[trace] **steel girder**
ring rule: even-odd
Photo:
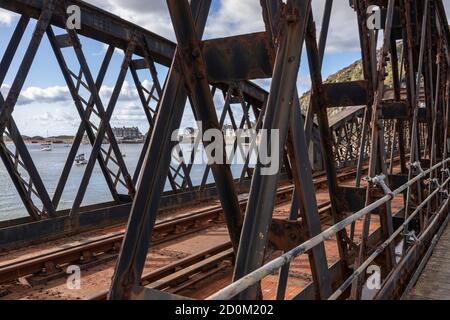
[[[405,274],[403,261],[398,265],[394,253],[395,239],[403,232],[405,236],[403,255],[407,264],[415,263],[411,260],[423,247],[409,244],[409,225],[413,217],[418,217],[419,227],[413,231],[423,239],[428,239],[435,227],[447,213],[448,201],[439,194],[448,188],[448,180],[444,174],[437,174],[437,168],[447,171],[448,155],[446,148],[448,137],[448,121],[439,120],[437,114],[448,105],[448,99],[443,98],[448,91],[448,82],[444,85],[441,79],[448,79],[448,74],[442,74],[448,67],[448,48],[444,37],[434,46],[433,35],[447,32],[446,20],[439,11],[444,9],[437,3],[425,2],[424,6],[417,2],[391,0],[382,4],[386,13],[382,51],[377,52],[376,31],[360,28],[365,81],[365,94],[355,97],[366,104],[364,117],[353,116],[344,124],[349,126],[364,125],[348,148],[354,147],[360,141],[357,188],[352,191],[339,186],[336,177],[333,150],[329,144],[331,135],[326,108],[343,99],[327,100],[330,96],[317,94],[325,90],[320,73],[320,57],[312,26],[303,40],[310,17],[308,2],[288,1],[284,11],[290,23],[286,25],[283,14],[279,15],[277,46],[278,52],[273,74],[274,80],[267,104],[265,128],[282,128],[282,141],[286,139],[289,125],[285,102],[291,98],[276,101],[283,94],[295,96],[291,71],[295,74],[300,51],[293,51],[290,62],[295,62],[291,69],[283,69],[284,51],[289,49],[285,42],[297,26],[298,45],[306,41],[313,87],[312,94],[312,107],[317,115],[322,138],[322,147],[336,225],[325,232],[336,235],[341,255],[341,273],[336,274],[339,289],[330,298],[337,298],[347,293],[354,299],[360,299],[365,278],[365,269],[376,259],[381,266],[384,283],[389,290],[398,290],[402,280],[399,274]],[[235,268],[235,282],[211,298],[258,298],[258,281],[281,266],[279,299],[284,296],[288,264],[295,256],[315,248],[324,242],[318,236],[263,267],[267,242],[262,236],[268,233],[273,207],[271,199],[275,179],[261,176],[258,165],[254,176]],[[404,216],[405,224],[394,232],[392,208],[392,202],[396,195],[402,195],[405,201]],[[377,244],[369,246],[373,222],[371,208],[376,205],[378,209],[380,237]],[[364,194],[363,208],[350,218],[343,220],[351,207],[351,202],[362,190]],[[393,102],[386,99],[386,74],[389,56],[393,75]],[[367,1],[353,1],[360,22],[364,22],[365,10],[371,2]],[[298,209],[305,210],[306,203],[299,190],[297,201],[293,201],[291,218],[296,218]],[[327,297],[327,282],[315,278],[316,297]],[[355,224],[358,216],[364,218],[360,245],[355,242]],[[362,166],[367,158],[369,165],[369,178],[365,187],[361,189]],[[401,175],[392,175],[394,167],[394,158],[397,153],[400,159]],[[397,40],[402,40],[405,53],[401,55],[401,65],[398,58]],[[263,2],[263,8],[267,13],[277,9]],[[271,25],[274,15],[265,14],[266,25]],[[409,155],[410,160],[409,177],[404,176],[407,170],[406,159]],[[379,291],[379,297],[386,297],[387,289]],[[327,276],[329,270],[321,270],[320,276]],[[343,126],[336,129],[345,131],[353,128]],[[403,147],[406,139],[412,145],[408,148]],[[404,88],[401,82],[403,73],[406,79]],[[346,227],[351,225],[351,233],[348,237]],[[294,182],[300,184],[298,176],[294,174]],[[393,193],[389,185],[399,186]],[[336,90],[340,84],[326,88]],[[297,139],[302,136],[302,131],[297,131]],[[342,84],[351,88],[357,84]],[[418,22],[414,25],[410,20],[414,18]],[[313,214],[314,210],[309,207],[308,213]],[[406,88],[406,97],[401,92]],[[412,34],[421,35],[413,39]],[[293,18],[291,13],[300,14]],[[337,137],[343,134],[335,131]]]
[[[5,78],[31,18],[37,18],[38,22],[14,84],[7,97],[0,96],[2,123],[2,128],[6,138],[14,142],[14,150],[9,149],[2,139],[0,151],[3,162],[30,216],[35,220],[65,214],[58,208],[73,166],[75,157],[85,137],[95,148],[72,207],[71,215],[84,210],[81,206],[95,163],[99,165],[113,199],[118,204],[130,202],[135,194],[135,189],[149,144],[163,89],[159,81],[155,64],[169,65],[175,50],[175,45],[167,40],[86,3],[79,1],[52,2],[40,1],[6,1],[0,3],[0,7],[22,14],[1,62],[1,84]],[[81,123],[55,190],[47,191],[28,151],[12,116],[14,108],[41,41],[46,34],[80,117]],[[150,128],[134,174],[129,173],[109,123],[116,101],[120,96],[120,90],[125,72],[130,72]],[[248,81],[236,81],[232,83],[213,83],[213,92],[218,94],[222,92],[226,97],[225,103],[234,128],[243,127],[259,114],[268,93]],[[172,165],[168,175],[168,180],[173,193],[197,192],[200,194],[209,187],[209,168],[205,169],[204,178],[198,185],[193,183],[190,174],[193,167],[182,164]],[[115,49],[127,49],[124,43],[134,44],[129,51],[129,57],[125,61],[128,68],[123,68],[115,87],[115,92],[107,107],[103,105],[99,92],[107,72],[114,67],[110,64]],[[79,39],[80,34],[104,42],[109,45],[96,80],[94,80]],[[64,27],[67,19],[65,7],[74,4],[80,6],[84,17],[81,31],[66,30],[66,33],[55,35],[53,27]],[[69,69],[63,49],[71,47],[79,63],[79,72]],[[152,88],[145,88],[140,77],[140,70],[147,70],[152,84]],[[245,180],[251,178],[252,173],[247,163],[238,180],[245,185]],[[242,108],[243,116],[240,120],[232,113],[232,106]],[[121,194],[118,190],[119,185],[127,190],[127,195]],[[79,93],[86,89],[91,96],[84,97]],[[102,24],[92,23],[88,16]],[[106,140],[110,146],[106,148],[102,144]],[[135,38],[132,42],[129,34],[134,34]]]
[[[179,127],[188,96],[197,119],[207,122],[211,128],[223,129],[225,117],[230,118],[234,130],[249,125],[251,112],[259,129],[280,129],[285,168],[291,173],[295,189],[290,219],[302,221],[305,236],[312,239],[321,233],[310,166],[307,157],[315,116],[320,137],[322,161],[326,172],[340,258],[336,268],[328,269],[327,256],[323,243],[313,247],[309,253],[314,284],[314,297],[325,299],[342,295],[360,299],[368,261],[374,257],[373,249],[383,242],[381,251],[375,250],[377,261],[382,267],[384,286],[377,297],[396,296],[424,247],[411,242],[411,233],[426,241],[444,215],[443,210],[447,205],[445,193],[447,177],[448,137],[449,46],[450,34],[442,1],[417,1],[401,0],[377,1],[355,0],[351,2],[358,18],[364,76],[360,81],[330,84],[323,83],[321,69],[331,15],[332,0],[326,2],[321,36],[318,42],[310,1],[261,1],[267,32],[201,42],[201,35],[208,16],[210,0],[192,0],[190,9],[187,1],[168,1],[176,32],[178,45],[81,1],[0,1],[0,7],[22,14],[0,65],[0,84],[4,80],[30,18],[36,18],[38,22],[12,87],[6,98],[0,97],[1,158],[31,218],[55,217],[75,155],[85,133],[94,149],[70,214],[78,215],[95,163],[99,164],[116,205],[132,204],[128,230],[113,282],[110,298],[151,298],[153,293],[138,285],[165,183],[169,181],[174,193],[204,191],[211,170],[215,179],[236,254],[235,278],[237,282],[263,265],[266,258],[268,231],[271,224],[278,176],[262,176],[260,163],[253,172],[246,162],[239,181],[251,178],[250,199],[244,219],[236,203],[237,190],[228,167],[215,165],[206,168],[199,187],[192,182],[192,165],[170,163],[170,151],[173,145],[168,134]],[[15,124],[13,116],[14,108],[44,34],[48,37],[80,118],[81,124],[58,185],[52,197],[47,191]],[[125,78],[130,72],[150,128],[135,174],[129,173],[111,130],[110,121]],[[337,228],[359,206],[368,208],[400,184],[408,187],[398,194],[404,199],[403,221],[417,220],[417,224],[405,223],[403,259],[398,265],[393,255],[394,242],[389,240],[398,233],[393,226],[391,199],[378,208],[380,238],[373,242],[371,213],[365,215],[361,241],[355,238],[355,221],[346,228]],[[302,46],[306,46],[312,83],[311,101],[303,124],[295,86]],[[80,34],[110,45],[97,78],[93,77],[80,44]],[[103,105],[99,92],[115,48],[126,52],[109,105]],[[79,5],[86,16],[81,31],[66,30],[65,34],[55,35],[53,26],[65,28],[66,15],[64,7],[73,4]],[[367,7],[372,4],[380,5],[386,14],[383,30],[368,30],[365,21]],[[336,167],[356,162],[357,167],[356,189],[339,185]],[[279,277],[278,298],[284,298],[289,276],[289,264],[284,264]],[[62,48],[73,48],[80,68],[77,73],[68,68]],[[239,298],[260,298],[259,279],[240,292]],[[333,122],[326,109],[334,107],[348,108],[362,105]],[[273,79],[270,94],[248,81],[257,77]],[[155,63],[171,67],[164,87],[159,83]],[[221,92],[224,98],[223,114],[216,116],[212,97]],[[137,71],[147,69],[154,85],[145,89]],[[392,88],[387,88],[385,78],[389,62],[393,78]],[[11,152],[3,141],[3,132],[15,143],[15,151]],[[369,181],[362,187],[363,167],[369,163]],[[384,34],[381,52],[377,52],[377,32]],[[235,119],[232,105],[242,108],[242,119]],[[224,48],[240,53],[241,61],[236,61]],[[80,96],[80,87],[86,88],[90,95],[87,99]],[[123,195],[118,192],[117,185],[122,184],[129,194]],[[400,174],[394,171],[397,155],[400,161]],[[108,151],[103,149],[102,143],[107,138],[110,144]],[[401,53],[396,49],[399,41],[404,46]],[[91,117],[97,117],[99,124],[94,124]],[[436,170],[442,161],[442,171]],[[331,295],[338,286],[340,291]]]
[[[54,216],[57,211],[70,174],[74,159],[85,136],[91,144],[95,144],[98,128],[97,122],[105,116],[105,111],[96,89],[101,87],[105,76],[110,67],[113,52],[117,48],[126,48],[123,44],[130,40],[128,34],[140,33],[135,52],[143,57],[130,62],[129,69],[151,130],[159,107],[159,98],[162,94],[162,87],[159,83],[155,63],[168,65],[175,48],[173,43],[148,31],[131,24],[94,7],[78,1],[66,1],[64,5],[80,5],[84,16],[92,16],[103,24],[92,24],[90,19],[85,19],[81,30],[76,33],[72,32],[56,36],[50,27],[45,31],[49,40],[80,117],[81,123],[56,188],[49,195],[21,137],[13,118],[10,117],[8,127],[5,133],[16,145],[15,152],[2,146],[2,159],[30,216],[37,220],[47,216]],[[97,160],[113,199],[119,203],[131,201],[148,146],[150,142],[151,134],[147,135],[142,153],[134,174],[129,173],[111,130],[110,126],[106,124],[106,140],[112,140],[108,148],[101,147]],[[252,119],[263,118],[262,106],[267,96],[266,92],[249,82],[244,81],[230,84],[217,83],[212,86],[215,94],[223,92],[226,98],[224,112],[220,120],[222,125],[227,112],[235,129],[246,125]],[[30,18],[40,18],[40,14],[47,4],[43,1],[0,2],[3,8],[22,14],[21,18],[2,61],[2,78],[6,76],[9,66],[22,39]],[[79,48],[78,34],[102,41],[106,41],[109,46],[95,83],[84,57],[83,49]],[[173,192],[204,190],[209,182],[209,166],[205,171],[203,178],[199,186],[194,185],[190,176],[192,165],[188,166],[182,163],[172,166],[167,177]],[[76,72],[68,68],[62,49],[72,47],[80,63],[80,69]],[[52,26],[63,27],[66,15],[59,2],[49,18]],[[82,210],[81,205],[89,176],[87,172],[72,209],[72,213]],[[143,87],[138,71],[147,69],[154,85],[148,90]],[[234,118],[231,105],[240,105],[244,115],[241,120]],[[241,174],[240,181],[251,178],[252,174],[247,162]],[[79,94],[80,89],[92,91],[92,96],[85,98]],[[122,195],[116,190],[119,185],[128,189],[128,195]],[[316,150],[312,157],[317,163],[316,167],[320,168],[319,154]],[[315,144],[317,144],[317,129],[315,129]],[[113,24],[114,28],[104,28]],[[40,35],[34,35],[38,41]],[[90,80],[83,80],[86,75]],[[26,63],[33,63],[30,59]]]
[[[246,294],[266,277],[284,268],[297,257],[321,245],[331,237],[336,237],[341,232],[351,231],[350,241],[354,241],[355,224],[359,219],[364,218],[360,245],[356,243],[347,248],[351,256],[350,275],[337,263],[330,271],[337,284],[329,299],[350,298],[361,299],[367,268],[374,263],[381,267],[382,289],[377,291],[373,297],[383,299],[399,297],[414,269],[440,225],[448,218],[449,188],[448,120],[449,62],[448,24],[442,1],[356,1],[351,2],[359,19],[364,76],[366,91],[363,95],[349,91],[356,83],[322,85],[320,77],[320,56],[312,45],[307,55],[314,63],[312,74],[313,86],[312,96],[316,93],[316,103],[324,109],[328,106],[336,107],[336,101],[346,101],[350,95],[367,102],[363,118],[350,117],[349,126],[359,125],[358,135],[347,148],[351,148],[360,139],[358,171],[356,189],[341,186],[339,191],[345,192],[348,199],[360,203],[359,208],[352,209],[353,213],[318,235],[309,239],[285,254],[263,265],[255,266],[254,270],[208,299],[227,299]],[[373,4],[380,5],[386,17],[382,30],[370,30],[366,28],[367,8]],[[393,201],[401,201],[403,197],[404,205],[399,214],[403,216],[403,223],[394,231],[392,208]],[[403,243],[402,257],[398,260],[394,255],[394,248],[402,235]],[[313,297],[313,290],[320,290],[320,284],[316,283],[297,297]],[[367,159],[369,176],[365,185],[362,189],[362,167]],[[370,230],[377,224],[379,228],[380,238],[374,245]],[[395,153],[400,157],[400,171],[392,175]],[[342,96],[329,95],[330,89],[349,88]],[[393,75],[393,84],[386,82],[389,59]],[[377,50],[378,32],[384,34],[381,49]],[[339,138],[349,127],[337,127],[335,133]],[[352,202],[344,202],[335,207],[345,211]],[[399,39],[402,43],[405,52],[399,56],[397,45]],[[328,164],[328,176],[334,179],[332,164]],[[388,87],[392,85],[393,97],[387,99]],[[319,124],[323,138],[326,126]],[[375,214],[379,217],[379,222],[372,221]],[[315,111],[321,119],[321,109]],[[325,113],[322,122],[328,121]],[[333,155],[328,146],[328,156]],[[409,168],[406,162],[409,157]],[[343,151],[336,147],[337,152]]]

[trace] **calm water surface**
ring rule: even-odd
[[[42,148],[40,144],[27,146],[44,183],[45,187],[52,198],[69,152],[71,148],[64,145],[54,145],[52,152],[41,152]],[[28,215],[16,190],[0,159],[0,221],[29,216]],[[103,175],[97,163],[92,176],[82,205],[87,205],[104,202],[111,201],[112,199],[107,186]],[[81,167],[73,166],[62,197],[58,210],[66,209],[70,209],[80,184],[86,166]],[[124,160],[131,175],[133,175],[143,146],[139,144],[131,144],[129,145],[120,145],[121,152],[126,155]],[[194,165],[191,175],[194,185],[199,185],[203,177],[204,165]],[[91,152],[91,145],[80,146],[79,153],[85,153],[88,160]],[[243,165],[233,165],[232,170],[235,177],[239,177],[242,170]],[[119,185],[119,192],[126,193],[125,188]],[[214,182],[211,173],[207,182]],[[8,145],[9,150],[14,151],[14,145]],[[165,190],[170,190],[169,184]],[[105,150],[110,146],[104,146]]]

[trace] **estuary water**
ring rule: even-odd
[[[27,147],[39,172],[45,186],[51,197],[52,197],[56,188],[66,161],[71,146],[65,145],[53,145],[51,152],[47,152],[41,151],[42,147],[40,144],[29,144]],[[0,221],[2,221],[29,216],[1,160],[0,161]],[[112,201],[105,179],[97,162],[82,204],[82,206],[105,202]],[[85,170],[86,166],[76,166],[74,165],[66,185],[58,210],[69,209],[71,208]],[[134,174],[143,146],[142,144],[121,144],[119,147],[125,156],[124,160],[131,175]],[[199,185],[202,181],[205,165],[195,164],[192,169],[191,178],[194,185]],[[79,150],[79,154],[85,153],[88,160],[92,149],[90,145],[82,145]],[[232,165],[232,171],[235,178],[239,178],[242,171],[243,165]],[[126,193],[125,188],[119,184],[119,192]],[[207,181],[210,183],[214,181],[211,172]],[[7,147],[14,152],[14,144]],[[170,185],[166,184],[166,190],[170,190]],[[106,145],[103,148],[107,150],[110,147]]]

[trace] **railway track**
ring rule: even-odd
[[[118,254],[125,232],[118,232],[111,235],[66,248],[8,264],[0,266],[0,284],[33,274],[42,273],[42,281],[47,280],[51,277],[61,275],[65,266],[74,263],[78,263],[82,266],[90,267],[94,264],[111,260]],[[156,224],[151,244],[156,245],[183,237],[187,235],[201,231],[219,223],[223,222],[222,210],[219,205],[210,209],[204,209],[191,214],[184,215]],[[288,200],[289,196],[292,192],[292,186],[280,188],[277,197],[278,203]],[[241,207],[245,207],[248,199],[240,200]]]
[[[203,278],[205,273],[216,272],[223,267],[223,262],[233,260],[233,252],[231,242],[228,242],[173,263],[161,268],[143,275],[141,284],[153,289],[164,290],[168,290],[174,293],[182,289],[199,281]],[[90,300],[105,300],[109,291],[103,291],[98,294],[88,299]],[[203,276],[198,277],[199,273]]]
[[[65,267],[72,264],[76,264],[85,269],[116,259],[125,233],[119,232],[108,236],[59,250],[0,266],[0,284],[8,283],[23,277],[33,275],[31,284],[41,284],[65,275]],[[199,273],[205,275],[205,270],[217,270],[223,262],[232,258],[231,244],[227,243],[179,261],[173,264],[145,275],[142,280],[151,287],[155,284],[155,289],[169,289],[175,292],[179,290],[173,286],[180,283],[185,285],[199,280]],[[224,222],[221,205],[210,208],[197,210],[193,213],[179,216],[156,224],[152,240],[153,245],[160,244],[204,230]],[[292,185],[279,188],[277,195],[277,205],[290,200],[293,189]],[[338,175],[339,180],[346,180],[357,172],[352,168],[351,170],[342,170]],[[319,174],[314,180],[316,188],[321,189],[327,180],[325,174]],[[325,203],[318,207],[323,215],[328,211],[330,203]],[[246,209],[247,197],[239,201],[242,209]],[[102,299],[106,298],[106,293],[104,292],[93,298]],[[197,275],[196,280],[191,277]]]

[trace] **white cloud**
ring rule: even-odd
[[[4,96],[2,97],[6,98],[6,96],[10,88],[10,86],[6,84],[2,84],[0,88],[0,93]]]
[[[212,12],[209,17],[205,33],[206,38],[214,38],[242,34],[264,30],[264,26],[262,16],[262,11],[259,0],[215,0],[218,5],[218,11]],[[166,2],[165,0],[153,0],[150,6],[147,1],[137,0],[88,0],[86,1],[134,23],[171,40],[175,40],[175,36]]]
[[[256,0],[217,0],[217,10],[211,13],[209,17],[205,33],[205,38],[215,38],[250,33],[264,30],[264,26],[260,2]],[[89,2],[160,35],[168,38],[172,40],[175,38],[173,29],[165,0],[153,0],[151,5],[144,1],[138,0],[87,0]],[[359,51],[359,44],[356,15],[352,8],[346,3],[343,5],[339,3],[335,3],[333,9],[327,49],[328,52],[338,52]],[[313,8],[317,25],[319,30],[321,25],[322,15],[325,0],[315,0],[313,3]]]
[[[205,38],[212,38],[249,33],[264,30],[260,1],[256,0],[213,0],[215,10],[210,14],[205,34]],[[153,0],[149,2],[140,0],[88,0],[86,1],[171,40],[175,38],[167,7],[166,0]],[[46,104],[61,110],[57,112],[44,112],[37,116],[26,108],[28,119],[33,119],[37,123],[49,123],[49,125],[62,126],[62,122],[79,124],[79,121],[69,91],[66,86],[56,86],[48,88],[30,87],[23,90],[18,101],[18,105]],[[352,8],[348,5],[348,1],[335,1],[330,24],[327,49],[327,53],[337,53],[360,52],[356,15]],[[146,123],[146,119],[135,88],[133,83],[124,82],[118,105],[113,117],[113,121],[127,124],[138,123]],[[320,31],[323,9],[326,0],[313,0],[312,4],[318,32]],[[0,8],[0,27],[4,28],[13,24],[15,15]],[[309,76],[299,75],[298,83],[299,91],[309,90],[310,85]],[[106,107],[114,88],[107,86],[103,86],[101,92],[102,101]],[[189,123],[193,121],[193,115],[187,112],[183,123]],[[3,85],[0,89],[5,98],[9,89],[9,85]],[[270,87],[270,79],[258,81],[265,88]],[[450,1],[445,0],[444,5],[450,14]],[[150,82],[143,83],[148,88],[152,87]],[[216,102],[222,102],[217,97]],[[305,64],[306,60],[301,61]]]
[[[210,14],[205,34],[206,38],[214,38],[260,31],[264,30],[260,0],[214,0],[213,2],[218,8]],[[175,38],[166,2],[165,0],[152,0],[150,5],[147,1],[137,0],[86,0],[88,2],[134,23],[171,40]],[[327,51],[332,53],[360,51],[359,43],[356,14],[346,1],[343,5],[339,1],[334,3],[328,40]],[[313,0],[312,4],[318,31],[320,31],[322,16],[325,0]],[[0,24],[10,25],[13,19],[13,14],[0,8]],[[448,13],[450,13],[450,1],[443,1]]]
[[[56,111],[51,113],[49,112],[45,112],[40,114],[33,117],[34,120],[39,121],[46,123],[51,122],[62,122],[66,123],[79,122],[79,121],[76,116],[60,110],[61,109],[57,109]]]
[[[56,103],[72,101],[72,98],[69,90],[67,86],[55,86],[44,88],[32,86],[22,90],[17,105],[28,105],[34,103],[39,103],[56,104]],[[139,97],[135,85],[125,81],[123,85],[119,99],[121,101],[138,101]],[[100,91],[100,94],[103,104],[107,105],[115,87],[103,85]],[[10,88],[9,84],[3,84],[0,90],[5,99]],[[151,82],[147,80],[143,80],[142,85],[149,90],[152,86]]]
[[[263,31],[265,28],[262,16],[262,9],[259,1],[249,0],[222,0],[217,11],[210,15],[205,32],[205,36],[208,38],[212,38],[223,37],[261,31]]]
[[[10,11],[6,11],[6,10],[0,8],[0,26],[4,25],[7,26],[11,25],[11,24],[13,20],[13,15]]]
[[[121,17],[164,37],[174,40],[174,34],[167,6],[165,0],[153,0],[150,2],[139,0],[88,0],[86,1]]]
[[[131,84],[127,81],[125,81],[121,90],[121,93],[119,97],[120,101],[134,101],[140,98],[139,97],[135,84]],[[113,92],[114,88],[114,87],[107,86],[103,85],[100,91],[100,94],[103,100],[103,103],[107,103],[109,100]],[[151,89],[152,85],[152,83],[147,80],[143,80],[142,84],[147,90]]]
[[[66,86],[55,86],[44,88],[32,86],[22,90],[16,105],[28,105],[34,103],[45,103],[50,104],[69,101],[71,98],[69,90]],[[3,84],[0,90],[5,100],[10,89],[10,85],[6,84]]]
[[[115,114],[114,114],[112,119],[113,121],[138,122],[144,121],[144,122],[148,121],[144,113],[143,108],[142,106],[135,104],[129,104],[122,108],[119,108]]]
[[[27,135],[32,136],[36,135],[47,136],[47,135],[52,136],[65,134],[70,135],[74,135],[81,122],[81,121],[75,109],[67,109],[64,104],[59,104],[58,107],[49,107],[44,104],[43,106],[39,106],[39,113],[30,113],[28,108],[18,108],[14,113],[14,118],[21,133]]]
[[[59,133],[70,133],[79,125],[80,120],[75,107],[68,88],[65,86],[55,86],[46,88],[36,87],[29,87],[23,90],[19,97],[17,105],[22,107],[17,109],[14,113],[18,113],[16,120],[24,131],[31,134],[38,130],[35,128],[49,128],[52,132]],[[125,81],[117,104],[112,119],[113,124],[124,125],[138,125],[143,130],[147,130],[148,123],[135,86]],[[108,103],[114,88],[109,86],[103,86],[100,92],[101,99],[105,107]],[[1,88],[2,95],[6,97],[10,88],[6,83]],[[142,84],[146,89],[151,89],[152,83],[146,79]],[[39,105],[39,112],[29,111],[31,109],[23,107]],[[155,107],[155,102],[152,102],[150,106]]]
[[[21,105],[25,105],[30,104],[34,102],[45,103],[54,103],[66,101],[70,98],[70,93],[68,88],[61,86],[54,86],[46,88],[33,87],[29,87],[21,92],[20,99],[19,97],[18,104]]]
[[[349,6],[348,1],[343,4],[339,1],[333,3],[333,9],[331,14],[330,25],[327,41],[326,51],[330,53],[349,52],[360,51],[360,44],[359,40],[357,16],[354,10]],[[314,18],[316,23],[317,33],[317,37],[319,37],[321,26],[322,25],[323,11],[326,0],[316,0],[312,2]]]

